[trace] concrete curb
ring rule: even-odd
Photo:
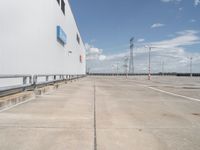
[[[0,110],[2,110],[6,108],[10,107],[19,103],[25,102],[26,101],[30,99],[34,99],[35,97],[35,96],[34,92],[30,91],[26,91],[26,92],[16,94],[8,96],[1,98],[0,99]]]
[[[33,91],[27,91],[20,93],[7,96],[0,98],[0,112],[5,109],[9,109],[9,108],[18,104],[23,103],[30,100],[31,98],[32,100],[36,98],[36,96],[42,95],[53,91],[59,88],[61,88],[67,85],[68,82],[64,81],[64,82],[57,83],[53,85],[49,85],[41,88],[37,88]]]

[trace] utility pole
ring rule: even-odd
[[[149,69],[148,80],[151,80],[151,47],[149,47]]]
[[[129,73],[133,73],[134,75],[134,58],[133,54],[134,44],[134,38],[133,36],[130,40],[130,54],[129,67]]]
[[[193,57],[190,57],[190,77],[194,76],[193,75],[192,71],[193,61]]]
[[[117,63],[117,77],[119,73],[119,63]]]
[[[113,63],[112,68],[112,76],[116,75],[115,74],[115,65]]]
[[[164,61],[162,61],[162,76],[164,76]]]
[[[129,58],[126,56],[124,60],[124,65],[123,65],[125,69],[126,78],[128,78],[128,64]]]

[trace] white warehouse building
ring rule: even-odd
[[[32,74],[30,75],[39,74],[85,74],[86,70],[85,53],[85,48],[72,12],[68,0],[6,0],[0,2],[0,75]]]

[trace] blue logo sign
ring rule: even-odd
[[[67,42],[67,36],[63,30],[60,26],[57,26],[57,39],[61,42],[63,42],[61,43],[65,45]]]

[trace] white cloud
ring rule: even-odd
[[[183,0],[161,0],[161,2],[169,3],[170,2],[181,2]]]
[[[157,23],[154,24],[150,27],[153,28],[157,28],[165,26],[165,24]]]
[[[116,54],[112,54],[107,56],[106,60],[117,60],[125,57],[128,56],[129,52],[129,50],[125,50],[125,52],[123,52]]]
[[[191,19],[190,22],[193,23],[197,21],[195,19]]]
[[[87,60],[103,60],[107,57],[104,55],[102,55],[103,51],[102,49],[96,48],[93,46],[87,43],[85,45],[86,50],[86,54]]]
[[[160,0],[161,2],[166,3],[179,3],[183,1],[181,0]],[[200,4],[200,0],[194,0],[194,6],[198,6]],[[184,8],[179,8],[179,11],[182,11],[183,9]]]
[[[183,11],[183,8],[181,7],[177,10],[182,11]]]
[[[137,42],[144,42],[146,40],[142,38],[140,39],[138,39]]]
[[[179,32],[176,33],[177,35],[178,36],[169,40],[167,40],[151,43],[152,45],[157,46],[164,48],[173,48],[183,46],[193,45],[194,44],[199,43],[199,39],[200,40],[198,36],[196,34],[199,32],[192,30],[187,30]]]
[[[192,69],[196,72],[200,72],[200,52],[191,52],[184,46],[191,46],[195,44],[200,44],[200,37],[198,36],[199,32],[194,30],[187,30],[175,33],[174,32],[174,37],[171,37],[170,39],[159,41],[148,43],[145,44],[150,45],[160,48],[156,48],[152,49],[152,72],[160,72],[162,67],[161,68],[163,61],[165,65],[165,68],[164,66],[166,72],[189,72],[189,61],[190,61],[188,57],[193,57],[194,68]],[[93,72],[116,72],[116,67],[112,67],[117,65],[118,63],[119,71],[120,72],[124,72],[125,70],[123,66],[124,64],[124,58],[129,55],[129,51],[128,47],[122,51],[120,52],[122,53],[115,53],[108,55],[103,54],[103,50],[102,49],[100,55],[98,55],[97,59],[90,59],[88,62],[88,67],[90,67],[92,73]],[[148,70],[148,49],[146,48],[142,45],[143,46],[139,46],[134,49],[134,53],[135,71],[138,72],[147,72]]]
[[[197,6],[200,4],[200,0],[194,0],[194,5]]]
[[[99,58],[100,61],[102,61],[106,59],[106,56],[104,55],[100,55]]]
[[[89,42],[91,43],[95,43],[96,41],[97,40],[93,39]]]

